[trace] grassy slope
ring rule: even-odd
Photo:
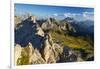
[[[90,41],[87,40],[85,40],[86,39],[85,37],[74,37],[74,36],[71,36],[67,34],[65,35],[63,34],[63,32],[60,34],[54,31],[50,31],[50,33],[52,37],[55,41],[58,41],[59,40],[59,42],[61,42],[64,46],[68,46],[74,49],[82,49],[85,50],[87,53],[93,53],[93,47],[91,46]],[[85,38],[85,39],[84,39]]]

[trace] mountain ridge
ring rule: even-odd
[[[91,50],[93,49],[90,43],[89,44],[90,40],[83,38],[83,36],[77,36],[77,37],[72,34],[77,33],[77,31],[73,25],[66,21],[65,22],[59,21],[58,21],[54,18],[48,18],[47,20],[43,20],[39,22],[34,16],[30,16],[26,19],[21,21],[21,23],[18,23],[15,28],[15,60],[15,64],[18,65],[23,65],[34,64],[38,64],[55,63],[72,62],[85,61],[89,58],[92,60],[94,60],[90,58],[93,57],[93,51]],[[92,55],[92,56],[88,57],[90,55]]]

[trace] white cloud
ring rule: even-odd
[[[58,16],[58,14],[56,13],[54,14],[52,15],[54,16]]]
[[[94,13],[92,12],[83,12],[83,18],[86,20],[93,20],[94,18]]]
[[[94,18],[94,13],[92,12],[85,12],[81,13],[64,13],[63,16],[66,17],[72,17],[78,20],[93,20]]]
[[[64,13],[64,16],[67,17],[73,17],[75,16],[71,13]]]
[[[63,16],[68,17],[68,14],[66,13],[63,14],[65,15]]]
[[[86,12],[88,11],[82,13],[92,15],[95,13],[91,12]]]
[[[61,18],[71,17],[75,19],[80,21],[81,20],[93,20],[94,18],[94,13],[93,12],[89,12],[77,13],[73,13],[67,12],[69,13],[58,13],[60,14],[56,13],[52,14],[51,16],[58,18],[62,19]]]
[[[64,16],[67,17],[73,17],[80,16],[82,14],[76,13],[64,13]]]

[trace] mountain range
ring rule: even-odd
[[[22,21],[21,17],[16,16],[15,19],[15,47],[15,64],[17,65],[21,65],[38,64],[61,63],[66,62],[70,62],[87,61],[93,61],[94,59],[94,45],[93,47],[94,41],[94,22],[92,21],[87,20],[85,21],[77,21],[72,18],[68,17],[62,20],[58,20],[55,18],[49,18],[45,19],[37,20],[35,16],[30,16]]]

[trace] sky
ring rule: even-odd
[[[94,20],[94,9],[92,8],[79,7],[75,7],[63,6],[57,6],[43,5],[28,4],[15,4],[15,15],[20,15],[20,16],[24,15],[28,13],[32,13],[30,14],[37,16],[39,18],[43,18],[54,17],[59,19],[63,19],[67,17],[72,17],[77,20],[81,21],[82,20]]]

